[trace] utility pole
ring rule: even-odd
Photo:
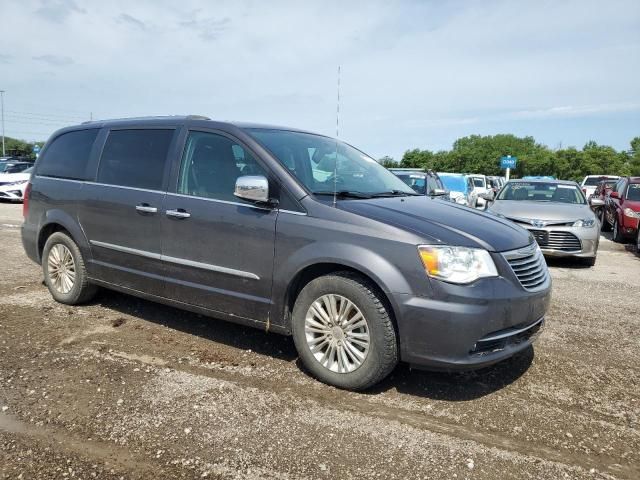
[[[5,136],[4,115],[4,95],[5,91],[4,90],[0,90],[0,105],[1,115],[2,137],[2,155],[4,158],[5,154]]]

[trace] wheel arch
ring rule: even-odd
[[[43,249],[48,238],[54,233],[59,231],[65,233],[70,236],[73,241],[77,244],[80,249],[82,254],[86,258],[90,251],[88,242],[80,226],[68,213],[58,210],[52,210],[47,212],[38,230],[37,241],[36,246],[38,259],[41,263]]]
[[[379,281],[365,271],[354,266],[343,263],[332,261],[324,261],[307,265],[299,270],[292,278],[287,286],[282,303],[282,317],[285,322],[285,328],[288,333],[291,333],[291,317],[295,302],[301,290],[309,283],[315,279],[324,276],[341,272],[346,272],[363,278],[375,291],[385,306],[391,319],[397,334],[398,330],[396,318],[396,309],[393,303],[392,298],[385,290]]]

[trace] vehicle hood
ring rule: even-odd
[[[509,218],[527,220],[560,221],[574,221],[580,219],[591,218],[595,216],[588,205],[568,204],[564,203],[529,201],[498,200],[492,203],[489,208],[490,212],[502,215]]]
[[[29,180],[31,173],[25,173],[19,172],[21,173],[0,173],[0,184],[20,181]]]
[[[432,198],[412,196],[361,200],[347,200],[339,202],[339,208],[355,214],[392,225],[417,234],[425,238],[425,244],[442,244],[482,248],[492,251],[506,251],[521,248],[532,243],[534,239],[529,232],[513,223],[471,208]]]

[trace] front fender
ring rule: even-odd
[[[329,243],[325,242],[320,244],[316,243],[306,245],[288,257],[284,263],[280,265],[276,273],[279,278],[287,278],[292,279],[305,269],[313,265],[327,263],[339,264],[361,272],[372,279],[385,293],[410,293],[412,289],[404,276],[397,267],[386,258],[362,246],[353,244],[333,242]]]
[[[289,299],[288,293],[293,281],[306,269],[315,265],[328,264],[336,265],[357,271],[370,278],[385,294],[394,312],[397,311],[394,294],[406,294],[423,295],[430,290],[429,281],[421,265],[415,246],[389,241],[388,250],[375,249],[389,254],[384,256],[361,244],[337,242],[311,242],[293,251],[280,253],[276,257],[274,268],[272,321],[276,325],[283,326],[288,330],[290,326],[286,317]],[[422,285],[419,292],[411,285]],[[393,258],[399,263],[393,263]]]

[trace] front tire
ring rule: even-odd
[[[305,286],[297,297],[293,311],[292,326],[294,343],[304,365],[311,374],[322,382],[341,388],[352,390],[362,390],[372,386],[387,376],[397,366],[399,354],[395,329],[382,296],[366,279],[349,272],[340,272],[314,279]]]
[[[88,283],[88,278],[83,258],[79,248],[70,236],[62,232],[54,232],[46,241],[42,255],[42,265],[45,283],[54,299],[62,304],[74,305],[87,302],[96,294],[97,287]]]
[[[612,230],[613,232],[612,237],[614,242],[621,243],[623,243],[624,239],[622,234],[620,230],[619,223],[617,218],[615,218],[614,221]]]

